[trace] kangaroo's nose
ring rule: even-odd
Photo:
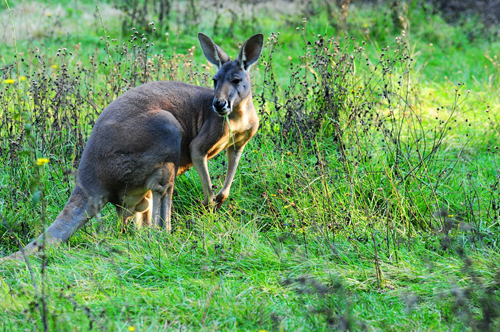
[[[226,101],[222,101],[217,99],[213,101],[213,107],[216,112],[222,115],[228,113],[230,109],[229,107],[229,103]]]

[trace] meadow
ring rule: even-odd
[[[438,10],[432,1],[230,1],[168,0],[77,1],[66,4],[51,0],[42,2],[1,2],[0,7],[0,214],[0,258],[11,253],[40,234],[61,211],[72,190],[79,161],[92,127],[103,108],[126,90],[146,82],[171,79],[211,87],[215,68],[206,61],[196,40],[199,30],[208,35],[234,58],[242,42],[255,33],[264,33],[266,43],[260,61],[251,68],[254,102],[260,116],[260,130],[245,148],[229,198],[218,211],[208,211],[201,206],[204,191],[194,168],[176,179],[172,233],[120,224],[113,207],[108,206],[64,244],[21,262],[0,262],[0,331],[91,331],[337,331],[500,331],[500,98],[499,29],[479,13],[465,12],[454,17]],[[221,188],[227,161],[223,152],[208,163],[214,187]]]

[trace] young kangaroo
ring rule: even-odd
[[[222,204],[227,197],[244,147],[257,130],[259,125],[257,114],[253,104],[249,68],[259,59],[263,45],[263,34],[253,35],[244,43],[236,59],[232,61],[227,54],[206,35],[199,33],[198,38],[204,54],[209,61],[217,67],[218,71],[214,78],[214,89],[177,82],[162,81],[143,84],[124,93],[103,110],[96,122],[80,161],[75,187],[65,207],[45,233],[47,244],[56,244],[66,241],[109,202],[116,206],[118,215],[125,220],[134,215],[138,221],[171,230],[171,206],[175,177],[194,166],[201,179],[204,195],[203,205]],[[227,149],[228,168],[222,189],[215,198],[206,162],[224,149]],[[16,253],[3,259],[23,259],[22,251],[29,255],[38,250],[43,240],[43,235]]]

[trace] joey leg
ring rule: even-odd
[[[135,225],[139,228],[143,226],[151,226],[152,222],[153,202],[153,195],[152,191],[148,191],[143,199],[140,203],[136,205],[135,210]]]

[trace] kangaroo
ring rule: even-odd
[[[15,253],[2,259],[20,259],[39,250],[44,238],[47,245],[55,245],[66,241],[109,202],[115,205],[119,216],[125,221],[134,216],[137,223],[156,226],[171,231],[171,216],[172,196],[175,178],[194,166],[202,182],[204,196],[203,205],[208,206],[215,204],[219,206],[226,200],[244,147],[256,132],[259,126],[259,121],[253,104],[249,69],[260,57],[263,45],[263,34],[257,34],[249,38],[243,45],[234,62],[209,36],[199,32],[198,37],[203,52],[208,61],[217,67],[218,73],[213,77],[214,89],[177,82],[161,81],[143,84],[124,93],[106,107],[96,121],[80,161],[75,187],[63,210],[41,236]],[[207,161],[226,148],[228,165],[222,189],[214,196],[207,165]]]

